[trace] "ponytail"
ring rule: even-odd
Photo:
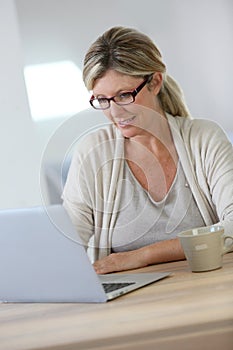
[[[184,96],[182,90],[176,81],[169,75],[165,74],[163,84],[160,91],[158,96],[161,104],[162,109],[166,112],[174,116],[190,117],[190,113],[186,104],[184,100]]]

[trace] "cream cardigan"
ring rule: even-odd
[[[63,204],[70,216],[81,238],[82,242],[87,248],[88,255],[92,262],[111,253],[111,242],[112,232],[116,221],[118,209],[120,205],[120,197],[123,174],[124,156],[124,139],[120,131],[113,124],[109,124],[104,127],[88,134],[77,145],[72,161],[62,196]],[[167,114],[168,121],[170,126],[174,141],[185,175],[206,225],[215,224],[220,224],[224,226],[226,234],[233,235],[233,147],[223,131],[216,123],[206,120],[175,117]]]

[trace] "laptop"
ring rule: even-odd
[[[91,303],[106,302],[141,287],[160,280],[170,275],[170,273],[147,273],[127,274],[115,273],[103,275],[97,275],[75,229],[67,213],[61,204],[45,207],[36,207],[20,209],[8,209],[0,211],[0,302],[72,302]]]

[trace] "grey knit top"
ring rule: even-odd
[[[123,185],[121,195],[121,206],[118,213],[115,227],[113,231],[112,240],[112,252],[118,252],[131,250],[166,239],[176,238],[177,233],[187,229],[204,226],[205,224],[185,177],[182,166],[178,161],[177,172],[172,185],[169,191],[163,200],[157,202],[153,200],[146,190],[143,189],[132,173],[126,161],[125,163],[123,178]]]

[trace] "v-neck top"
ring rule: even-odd
[[[165,197],[157,203],[144,188],[140,184],[134,176],[126,162],[125,162],[122,188],[121,195],[121,206],[117,216],[116,223],[112,237],[112,251],[116,252],[132,250],[160,241],[175,238],[178,232],[194,227],[203,226],[205,224],[191,191],[188,185],[180,162],[178,162],[177,171],[171,187]]]

